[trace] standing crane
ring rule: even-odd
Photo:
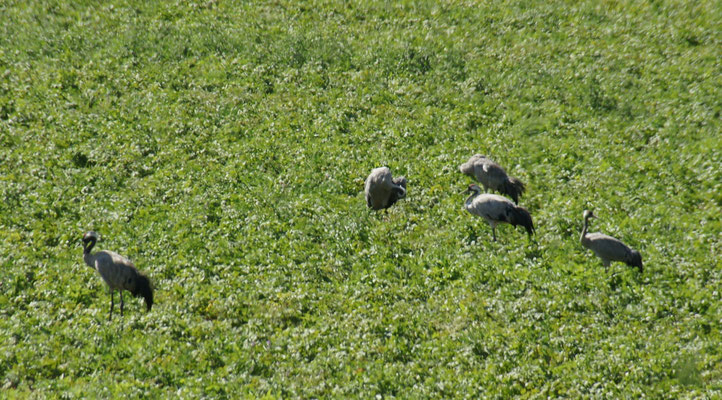
[[[153,291],[150,280],[143,274],[139,272],[131,261],[124,257],[112,251],[101,251],[91,254],[92,249],[100,237],[96,232],[90,231],[83,236],[83,257],[86,264],[97,271],[108,286],[110,291],[111,301],[109,320],[111,320],[113,311],[114,303],[113,295],[115,290],[120,291],[120,311],[122,317],[124,308],[123,295],[123,290],[128,290],[134,297],[144,297],[149,312],[153,304]]]
[[[474,178],[484,186],[485,191],[491,189],[499,192],[512,198],[515,204],[518,204],[518,200],[525,190],[525,185],[519,179],[508,176],[505,170],[500,165],[483,155],[475,154],[465,163],[460,166],[461,172]]]
[[[621,241],[613,237],[600,233],[587,233],[589,218],[598,218],[589,210],[584,210],[583,215],[584,223],[580,238],[582,246],[593,251],[602,261],[603,265],[608,268],[612,261],[619,261],[638,268],[640,272],[643,272],[643,267],[641,255],[638,251],[632,249]]]
[[[468,212],[474,215],[484,218],[488,224],[492,227],[493,240],[496,241],[495,229],[498,224],[503,223],[508,223],[515,227],[518,225],[524,226],[530,238],[534,232],[534,227],[530,213],[525,208],[517,206],[505,197],[493,194],[481,194],[481,188],[475,184],[470,184],[464,193],[472,193],[465,202],[465,207]]]
[[[388,209],[399,200],[405,198],[407,181],[405,177],[401,177],[393,179],[389,167],[380,167],[372,170],[365,182],[365,195],[368,207],[374,210]]]

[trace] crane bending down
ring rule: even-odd
[[[601,259],[604,266],[608,268],[612,261],[619,261],[638,268],[640,272],[643,272],[643,267],[641,255],[638,251],[632,249],[621,241],[613,237],[600,233],[587,233],[589,218],[596,218],[592,211],[585,210],[583,214],[584,223],[580,238],[581,244],[586,248],[591,250]]]
[[[534,232],[534,228],[531,216],[525,208],[517,206],[504,197],[493,194],[481,194],[481,188],[477,185],[471,183],[465,193],[473,192],[465,201],[465,208],[470,213],[484,218],[488,224],[492,227],[493,240],[496,241],[495,229],[498,224],[503,223],[507,223],[513,226],[521,225],[525,228],[530,238]]]
[[[372,170],[365,182],[365,195],[368,207],[377,210],[386,209],[390,207],[399,200],[405,198],[407,181],[405,177],[401,177],[393,179],[389,167],[380,167]]]
[[[101,251],[91,254],[91,251],[100,237],[96,232],[90,231],[83,236],[84,260],[86,264],[97,271],[108,286],[110,291],[111,301],[109,320],[111,320],[113,311],[114,303],[113,295],[115,290],[120,291],[120,305],[121,317],[123,313],[124,304],[123,300],[123,290],[128,290],[134,297],[144,297],[148,312],[153,304],[153,291],[150,280],[143,274],[138,271],[130,260],[112,251]]]
[[[492,189],[513,198],[515,204],[518,204],[518,200],[525,190],[525,185],[519,179],[508,176],[505,170],[500,165],[483,155],[475,154],[465,163],[460,166],[461,172],[474,178],[482,184],[485,190]]]

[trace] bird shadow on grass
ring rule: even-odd
[[[609,287],[610,291],[616,291],[619,289],[625,289],[633,287],[631,286],[636,286],[641,283],[641,278],[636,271],[628,271],[632,273],[631,274],[624,271],[614,270],[610,267],[603,272],[608,277],[604,280],[607,280]]]
[[[542,255],[542,250],[539,248],[537,240],[531,239],[529,245],[529,246],[525,251],[525,258],[529,260],[541,259]]]
[[[467,246],[471,246],[477,244],[478,244],[479,236],[476,231],[476,230],[473,226],[469,224],[470,225],[466,225],[466,234],[464,237],[464,241]]]

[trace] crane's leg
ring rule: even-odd
[[[602,259],[602,262],[605,268],[608,269],[611,263],[610,260],[604,259]]]
[[[497,240],[495,233],[495,225],[493,225],[492,228],[493,237],[493,241],[496,242]]]
[[[111,289],[110,291],[111,303],[109,315],[109,321],[113,320],[112,319],[112,313],[114,305],[114,291]]]
[[[124,304],[123,297],[123,290],[120,290],[120,304],[121,318],[123,315]]]

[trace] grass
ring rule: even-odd
[[[592,397],[713,398],[722,395],[722,311],[720,304],[722,238],[721,39],[722,10],[715,1],[501,2],[234,2],[230,1],[150,2],[128,0],[107,2],[6,1],[0,4],[0,382],[5,397],[174,397],[256,398],[369,397],[502,398]],[[462,191],[469,182],[457,169],[473,153],[489,154],[529,186],[520,203],[531,211],[538,231],[533,242],[507,225],[499,228],[495,244],[488,225],[464,212]],[[139,300],[128,301],[125,317],[106,322],[109,296],[99,276],[82,263],[80,236],[92,228],[104,237],[97,247],[123,253],[153,279],[157,305],[147,314]],[[645,274],[618,263],[607,269],[578,243],[582,210],[590,208],[600,217],[591,228],[620,238],[643,254]],[[367,211],[362,193],[364,176],[381,164],[409,178],[409,196],[384,215]]]

